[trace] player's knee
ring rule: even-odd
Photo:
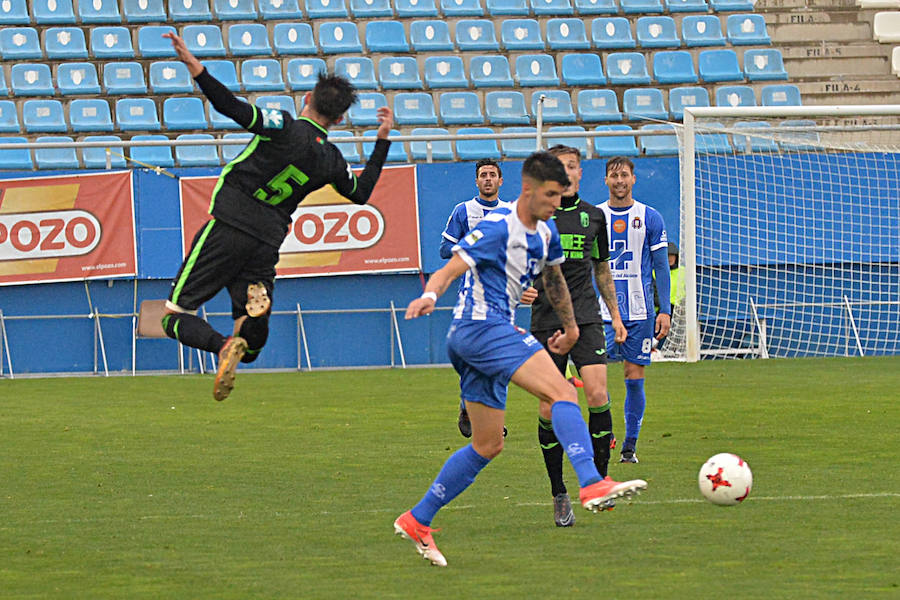
[[[593,389],[586,391],[586,395],[589,406],[594,407],[602,406],[608,403],[609,399],[606,386],[598,386]]]
[[[478,454],[490,461],[500,454],[504,446],[504,440],[502,433],[494,439],[493,437],[489,440],[480,440],[472,444],[473,448]]]

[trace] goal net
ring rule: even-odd
[[[681,254],[685,280],[685,299],[674,309],[672,334],[664,349],[668,357],[685,359],[900,354],[900,106],[844,106],[828,107],[703,108],[686,110],[683,128],[679,128],[682,191]]]

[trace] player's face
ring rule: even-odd
[[[487,165],[479,168],[476,178],[476,185],[482,198],[488,200],[494,199],[498,194],[499,188],[502,184],[502,179],[497,168],[491,165]]]
[[[569,197],[578,193],[580,180],[582,176],[582,169],[580,166],[580,157],[573,153],[559,155],[557,158],[561,161],[565,168],[568,177],[570,181],[570,185],[563,191],[563,196]]]
[[[551,218],[560,206],[564,188],[561,184],[555,181],[535,182],[531,180],[528,192],[529,192],[531,213],[534,218],[540,220],[545,221]]]
[[[606,175],[605,181],[610,191],[610,198],[615,200],[624,201],[630,200],[633,187],[636,181],[636,177],[628,166],[624,165],[616,167],[609,171]]]

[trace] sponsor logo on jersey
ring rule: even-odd
[[[271,129],[281,129],[283,126],[283,117],[279,109],[262,109],[261,112],[263,119],[263,127]]]
[[[464,238],[465,242],[470,245],[474,245],[476,242],[482,238],[484,234],[478,230],[473,230]]]
[[[612,226],[613,230],[617,233],[622,233],[626,230],[627,226],[625,219],[615,219]]]

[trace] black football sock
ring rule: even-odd
[[[183,313],[167,313],[162,319],[163,328],[168,336],[188,346],[215,353],[219,352],[227,339],[219,333],[203,319],[194,315]]]
[[[554,432],[551,421],[543,418],[539,417],[538,437],[548,475],[551,483],[551,491],[553,496],[568,492],[563,480],[563,449]]]
[[[269,330],[268,323],[270,315],[266,314],[259,317],[248,317],[243,323],[238,334],[247,341],[248,349],[243,357],[240,362],[249,363],[257,359],[262,348],[265,344],[268,336]]]
[[[608,465],[610,457],[610,445],[612,434],[612,419],[610,409],[610,402],[600,407],[589,407],[589,417],[588,428],[591,435],[591,439],[594,453],[594,461],[598,471],[602,477],[606,477],[608,473]]]

